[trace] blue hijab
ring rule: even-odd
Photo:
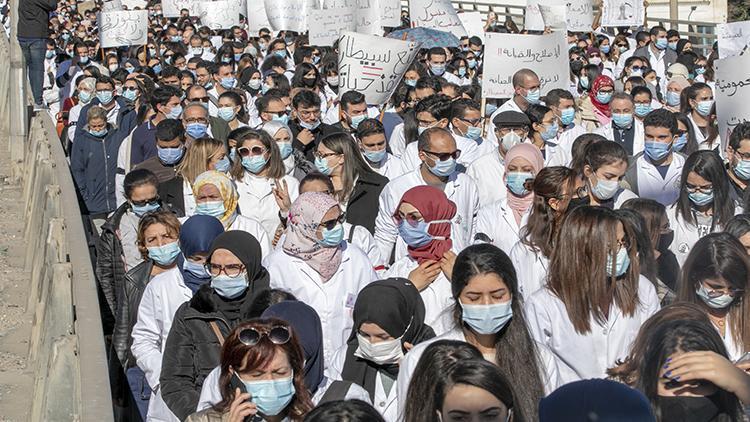
[[[204,270],[202,271],[190,270],[185,267],[188,265],[186,258],[199,253],[208,253],[215,238],[224,232],[224,228],[221,222],[214,217],[205,215],[194,215],[186,220],[181,228],[179,241],[182,254],[178,260],[178,267],[182,274],[184,282],[195,294],[200,287],[210,280],[210,275]]]
[[[262,318],[279,318],[289,323],[302,346],[305,359],[304,371],[305,383],[312,394],[316,392],[323,379],[324,373],[323,338],[321,323],[318,315],[314,309],[301,301],[282,301],[267,308],[262,314]]]

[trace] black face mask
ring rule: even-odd
[[[570,63],[570,68],[573,74],[578,75],[581,71],[583,67],[583,62],[582,62],[578,60],[575,60]]]
[[[302,78],[302,82],[306,87],[311,88],[315,86],[316,84],[316,78]]]
[[[668,251],[669,247],[672,243],[674,239],[674,231],[670,229],[670,232],[666,234],[661,234],[658,241],[657,250],[662,253]]]
[[[715,396],[701,397],[672,397],[660,396],[657,401],[661,412],[661,422],[708,422],[713,421],[723,413],[715,401]]]

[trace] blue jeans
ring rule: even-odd
[[[46,39],[40,38],[19,38],[18,40],[23,54],[27,69],[29,81],[31,88],[34,101],[36,105],[42,105],[43,101],[42,97],[44,77],[44,63],[46,51]]]
[[[128,369],[126,371],[127,380],[131,390],[133,398],[144,421],[147,419],[146,416],[148,412],[148,407],[151,394],[151,390],[144,373],[139,367],[135,366]]]

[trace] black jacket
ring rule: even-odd
[[[164,349],[160,385],[162,397],[169,408],[183,422],[187,417],[196,411],[203,383],[208,374],[220,364],[221,345],[209,323],[215,321],[225,339],[233,328],[240,322],[251,318],[253,302],[259,293],[269,288],[268,278],[262,283],[254,282],[242,301],[238,301],[240,317],[238,321],[231,321],[218,309],[217,302],[222,300],[208,284],[202,286],[189,302],[184,303],[176,312]]]
[[[313,151],[314,152],[321,139],[330,134],[342,132],[342,131],[334,126],[322,123],[316,129],[312,130],[314,136],[314,140],[308,144],[305,145],[297,139],[298,135],[304,128],[296,121],[290,121],[289,126],[292,131],[292,136],[293,138],[292,145],[294,149],[302,152],[307,160],[314,163]]]
[[[100,286],[112,313],[112,315],[116,315],[118,303],[116,295],[121,288],[126,271],[123,259],[123,248],[117,232],[119,228],[122,217],[130,208],[130,204],[126,201],[110,216],[102,226],[102,231],[96,245],[97,256],[95,273]]]
[[[21,38],[48,38],[48,25],[50,20],[49,14],[57,9],[57,0],[21,0],[18,4],[18,13],[19,11],[18,21],[17,36]]]
[[[185,217],[185,210],[183,186],[184,179],[180,176],[177,176],[165,182],[160,183],[157,190],[162,204],[168,207],[174,212],[177,217]]]
[[[136,363],[131,351],[132,341],[132,330],[134,325],[137,321],[137,316],[139,304],[146,286],[150,280],[153,267],[153,263],[149,258],[129,271],[124,275],[123,281],[117,291],[117,311],[115,315],[115,324],[112,339],[112,346],[123,368],[126,369],[135,366]]]
[[[379,208],[379,197],[382,190],[388,182],[387,178],[374,172],[368,172],[359,175],[347,205],[346,219],[348,223],[365,227],[374,235],[375,221]]]

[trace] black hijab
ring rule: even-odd
[[[436,336],[433,329],[424,323],[425,313],[424,304],[416,287],[409,280],[402,278],[391,278],[374,282],[368,285],[361,290],[356,300],[353,312],[354,325],[347,343],[346,358],[342,372],[342,379],[356,383],[366,389],[372,398],[375,393],[377,372],[381,372],[385,375],[395,379],[398,374],[399,366],[395,364],[389,365],[377,365],[371,361],[354,356],[358,346],[357,334],[361,325],[368,322],[376,324],[394,338],[402,337],[402,349],[405,342],[415,345]]]

